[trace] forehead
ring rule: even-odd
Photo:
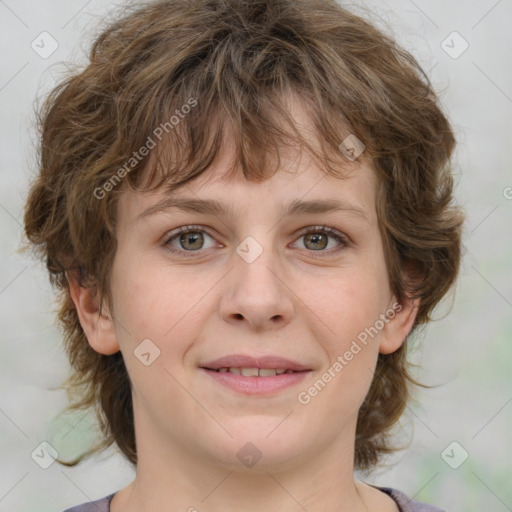
[[[313,212],[321,213],[334,208],[336,202],[342,209],[362,212],[366,212],[367,219],[373,217],[375,210],[376,176],[370,161],[363,154],[353,161],[345,158],[341,151],[331,156],[336,163],[336,176],[300,145],[293,142],[280,145],[277,154],[269,154],[268,165],[276,171],[265,172],[267,179],[260,181],[247,179],[237,161],[236,140],[232,123],[224,126],[222,143],[211,165],[198,176],[169,192],[165,185],[153,192],[139,194],[131,192],[122,194],[119,207],[125,213],[140,216],[142,209],[157,208],[166,202],[170,206],[170,200],[188,200],[189,212],[203,208],[216,215],[228,214],[234,218],[250,208],[259,210],[275,208],[276,212],[283,214],[286,208],[290,213]],[[310,117],[297,96],[290,95],[283,99],[296,129],[316,150],[320,146],[317,134]],[[162,173],[166,172],[166,146],[159,148],[158,165]],[[317,204],[302,206],[306,202]],[[319,205],[320,201],[331,205]],[[148,165],[153,165],[150,158]]]
[[[250,218],[271,223],[283,218],[337,212],[369,225],[376,224],[377,219],[375,202],[376,190],[376,181],[374,173],[367,163],[363,163],[342,178],[331,176],[306,159],[295,163],[297,167],[293,172],[281,168],[269,179],[258,182],[248,180],[241,171],[227,175],[221,160],[214,166],[195,179],[169,193],[162,189],[149,193],[124,192],[118,206],[119,224],[139,223],[162,212],[174,211],[208,215],[232,221]]]
[[[176,197],[193,196],[197,198],[214,198],[225,203],[237,203],[240,208],[250,204],[261,209],[275,205],[299,204],[308,201],[322,200],[326,202],[336,202],[370,207],[374,202],[376,181],[374,172],[367,162],[346,169],[338,176],[332,176],[305,153],[287,151],[279,154],[279,166],[277,172],[264,181],[256,181],[248,180],[240,169],[233,173],[227,173],[222,159],[196,179],[175,190],[172,195]],[[300,208],[295,207],[293,211],[300,214]],[[320,208],[317,213],[322,213]]]

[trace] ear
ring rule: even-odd
[[[401,347],[412,328],[417,315],[419,304],[419,299],[406,299],[402,304],[393,297],[391,304],[385,314],[387,321],[381,332],[381,339],[379,347],[379,352],[383,354],[389,354],[394,352]]]
[[[75,305],[79,317],[80,323],[84,331],[90,346],[97,352],[106,355],[114,354],[120,350],[113,319],[109,312],[103,306],[103,310],[100,314],[100,308],[96,297],[96,293],[90,288],[81,285],[77,278],[73,273],[68,271],[66,275],[69,285],[71,297]]]

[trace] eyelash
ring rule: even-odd
[[[327,256],[335,254],[344,249],[349,243],[349,242],[346,236],[334,229],[326,226],[311,226],[300,231],[297,240],[308,234],[321,233],[326,234],[340,242],[340,246],[335,249],[314,251],[312,250],[307,252],[320,253],[319,257],[323,257],[322,252]],[[195,257],[203,251],[201,249],[194,251],[188,251],[171,247],[170,243],[179,236],[183,234],[200,232],[205,233],[212,238],[215,238],[206,230],[200,226],[191,225],[189,226],[182,226],[168,236],[163,243],[163,246],[172,253],[187,257]]]

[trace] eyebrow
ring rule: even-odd
[[[191,213],[206,214],[222,217],[226,216],[233,217],[239,216],[239,213],[229,205],[224,205],[218,201],[211,199],[198,199],[190,197],[167,197],[154,205],[148,208],[136,217],[137,222],[150,216],[173,209]],[[361,209],[354,205],[343,200],[335,200],[331,199],[302,201],[297,199],[293,201],[286,207],[281,210],[282,217],[304,214],[319,214],[331,212],[342,211],[351,214],[369,222],[368,215]]]

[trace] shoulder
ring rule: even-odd
[[[397,489],[386,487],[379,487],[375,486],[376,488],[389,495],[397,504],[401,512],[445,512],[444,510],[435,506],[421,502],[416,501],[410,498],[405,494]]]
[[[89,502],[67,509],[63,512],[110,512],[110,503],[115,494],[111,494],[111,495],[96,501]]]

